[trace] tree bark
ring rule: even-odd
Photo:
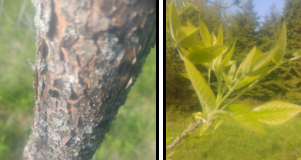
[[[30,137],[23,154],[23,159],[30,160],[57,160],[79,159],[84,160],[91,159],[104,137],[116,115],[120,106],[124,104],[128,93],[141,71],[145,58],[155,44],[156,26],[156,0],[31,0],[36,10],[36,14],[34,23],[37,30],[37,43],[36,62],[34,79],[35,97],[34,120]]]

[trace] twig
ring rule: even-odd
[[[1,3],[0,8],[0,12],[3,12],[4,14],[10,22],[13,22],[12,18],[11,18],[4,8],[3,5],[4,0],[1,0],[0,5]]]
[[[17,23],[18,24],[22,18],[25,8],[27,0],[23,0],[23,2],[18,16]]]
[[[213,2],[212,2],[208,0],[206,0],[206,1],[219,7],[225,9],[232,7],[233,5],[237,5],[239,8],[238,3],[240,2],[236,0],[232,2],[229,6],[226,6],[224,2],[224,6],[222,6]]]
[[[202,120],[200,119],[198,119],[197,122],[188,127],[187,129],[182,132],[182,134],[173,141],[172,144],[168,145],[166,148],[166,152],[174,148],[183,138],[185,136],[190,132],[191,132],[195,129],[200,125],[202,124]]]

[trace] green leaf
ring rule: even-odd
[[[246,60],[246,58],[243,59],[245,60],[243,60],[238,68],[237,72],[236,73],[236,78],[237,80],[241,78],[243,75],[243,67]]]
[[[208,124],[204,123],[200,129],[200,134],[199,135],[201,136],[206,132],[209,127],[211,123]]]
[[[223,60],[223,67],[226,67],[228,64],[233,54],[236,42],[236,40],[235,40],[231,49],[227,54],[225,58]]]
[[[276,43],[276,46],[279,47],[279,48],[275,54],[273,58],[273,60],[275,63],[279,63],[282,59],[285,52],[286,44],[286,25],[284,20],[282,27],[281,32],[278,39]]]
[[[170,157],[175,151],[171,152],[169,155],[168,154],[166,158]],[[165,159],[168,160],[172,160],[170,159]]]
[[[190,51],[193,51],[201,49],[206,47],[206,45],[201,41],[196,39],[194,45],[189,47],[188,47]]]
[[[292,54],[296,57],[300,57],[301,55],[301,50],[297,51],[299,52],[295,52]]]
[[[234,113],[230,115],[233,119],[244,127],[250,130],[261,133],[265,133],[265,132],[262,126],[258,120],[250,113],[250,109],[251,107],[247,105],[241,104],[232,104],[226,107],[226,108],[231,110],[235,112]]]
[[[182,76],[188,79],[189,79],[188,73],[180,73]]]
[[[227,65],[226,66],[226,67],[230,66],[234,63],[236,63],[236,61],[229,61]],[[225,68],[224,66],[223,68]]]
[[[212,133],[214,133],[220,126],[223,122],[225,120],[221,120],[219,121],[215,124],[214,129]]]
[[[224,72],[223,75],[225,81],[228,86],[231,86],[232,82],[231,79],[230,81]]]
[[[252,82],[258,78],[259,77],[261,76],[256,76],[252,77],[248,76],[246,77],[244,77],[243,80],[242,80],[239,82],[238,83],[235,87],[234,89],[238,89]]]
[[[199,21],[200,33],[204,43],[206,44],[206,46],[210,47],[211,45],[211,40],[209,32],[206,26],[203,21],[199,18]]]
[[[246,58],[245,58],[246,60],[244,64],[243,73],[245,75],[251,70],[253,59],[257,49],[256,50],[256,46],[254,47],[253,48],[248,54]]]
[[[198,113],[194,113],[193,115],[195,119],[200,119],[205,120],[206,119],[206,115],[201,112],[196,112]]]
[[[254,59],[252,66],[252,71],[255,71],[265,66],[268,66],[269,62],[271,61],[275,54],[278,49],[278,47],[275,48],[268,52],[258,56],[255,58]]]
[[[176,34],[179,29],[180,31],[181,25],[180,20],[178,16],[178,12],[176,8],[175,3],[173,0],[170,4],[169,8],[169,12],[170,28],[172,37],[176,42]]]
[[[210,134],[206,134],[202,135],[197,135],[192,138],[196,138],[198,140],[195,141],[197,144],[203,140],[208,139],[210,136]]]
[[[215,64],[214,72],[215,72],[216,77],[218,81],[218,83],[222,84],[221,83],[223,78],[223,74],[222,61],[222,56],[218,56],[220,57],[217,57]]]
[[[191,53],[187,50],[181,47],[181,51],[184,55],[186,57]]]
[[[268,67],[270,66],[265,66],[253,72],[250,72],[246,75],[251,77],[258,76],[264,76],[280,66],[279,64],[275,65]]]
[[[198,28],[192,27],[190,27],[182,26],[176,38],[176,43],[181,46],[186,47],[190,47],[194,45],[197,35]]]
[[[233,79],[236,69],[236,63],[235,61],[232,65],[228,74],[228,78],[232,83]]]
[[[216,43],[216,38],[214,32],[215,31],[213,31],[210,36],[211,38],[210,37],[211,41],[211,45],[213,45],[213,47]]]
[[[245,112],[250,110],[250,106],[243,104],[231,104],[227,106],[226,109],[229,109],[237,113],[238,112]]]
[[[277,125],[285,123],[287,121],[296,115],[301,112],[301,107],[297,105],[291,103],[279,101],[272,101],[263,104],[253,109],[253,111],[251,112],[253,116],[261,122],[266,124],[273,125]]]
[[[218,87],[218,83],[216,82],[212,82],[214,83],[210,83],[210,85],[215,86],[217,89]],[[223,88],[227,85],[225,83],[222,83],[222,88]]]
[[[216,43],[216,45],[223,45],[223,36],[222,23],[219,28],[218,37]]]
[[[294,57],[289,60],[291,61],[296,60],[301,58],[301,49],[298,51],[293,53]]]
[[[266,133],[263,128],[259,121],[249,113],[247,112],[238,112],[233,114],[232,113],[232,117],[240,124],[246,128],[253,131],[264,134],[265,133]]]
[[[166,143],[170,141],[173,137],[166,137]]]
[[[195,50],[190,53],[187,57],[193,64],[202,64],[211,62],[214,59],[218,56],[222,54],[225,48],[225,46],[212,46],[214,47],[200,48],[199,50]]]
[[[194,66],[192,63],[185,58],[184,59],[186,69],[195,91],[196,91],[200,102],[201,102],[203,108],[202,109],[208,113],[210,110],[214,108],[216,104],[215,100],[215,96],[213,92],[204,79],[200,73]],[[203,106],[204,104],[204,108]]]
[[[173,137],[166,137],[166,143],[170,141]],[[166,135],[167,133],[167,127],[166,129]]]
[[[187,18],[187,26],[190,27],[194,27],[190,22]]]
[[[182,139],[189,139],[191,136],[191,132],[190,132],[186,134]]]

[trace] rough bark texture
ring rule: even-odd
[[[131,87],[140,73],[145,58],[155,44],[156,26],[156,0],[150,0],[31,0],[36,9],[35,24],[37,31],[37,42],[36,65],[34,79],[35,97],[34,120],[30,137],[24,151],[23,158],[27,160],[57,160],[80,159],[84,160],[91,159],[104,137],[116,115],[120,106],[124,104]]]

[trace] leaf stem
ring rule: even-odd
[[[229,97],[229,95],[236,89],[234,89],[237,85],[244,77],[243,76],[237,81],[236,82],[232,87],[231,87],[227,93],[217,104],[216,108],[220,108],[219,107],[225,99]]]
[[[208,84],[210,87],[210,77],[211,69],[208,68]]]
[[[229,101],[231,102],[229,102],[220,109],[222,109],[229,105],[230,104],[235,100],[245,93],[247,91],[252,88],[255,84],[257,84],[259,80],[258,79],[256,80],[242,91],[243,92],[239,92],[241,93],[239,94],[234,98]]]

